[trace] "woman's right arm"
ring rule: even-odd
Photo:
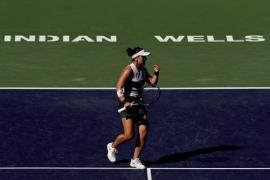
[[[126,82],[130,76],[132,72],[132,68],[131,70],[130,66],[127,66],[123,71],[119,78],[117,83],[116,85],[116,89],[117,95],[121,103],[122,102],[124,105],[125,103],[125,97],[123,91],[123,87]]]

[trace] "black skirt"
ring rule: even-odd
[[[142,98],[136,97],[126,97],[126,101],[131,103],[134,102],[134,104],[138,104],[140,105],[135,105],[121,112],[120,111],[120,115],[121,117],[132,118],[130,119],[137,118],[142,118],[146,113],[147,115],[147,109],[146,111],[144,104],[143,106]],[[120,102],[119,103],[118,109],[123,108],[124,105]]]

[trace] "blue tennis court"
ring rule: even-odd
[[[269,129],[270,89],[170,89],[162,90],[162,95],[158,103],[149,108],[150,124],[150,132],[147,144],[143,153],[142,160],[147,166],[148,170],[137,170],[128,167],[135,140],[122,145],[119,149],[118,161],[114,164],[109,163],[106,156],[106,144],[114,139],[117,134],[121,132],[121,126],[117,109],[118,103],[114,90],[110,89],[0,89],[0,96],[0,167],[0,179],[10,180],[17,179],[58,179],[62,180],[85,179],[150,179],[154,180],[163,179],[195,180],[199,177],[204,180],[209,179],[229,180],[269,179],[269,164],[270,160],[269,145],[270,134]]]

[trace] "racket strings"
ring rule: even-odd
[[[150,105],[153,104],[159,100],[160,96],[160,90],[158,86],[154,87],[148,87],[144,88],[142,95],[143,99],[143,103],[146,105]]]

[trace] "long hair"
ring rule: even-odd
[[[132,56],[142,50],[144,49],[140,47],[136,47],[134,48],[127,48],[126,53],[127,51],[128,56],[132,57]]]

